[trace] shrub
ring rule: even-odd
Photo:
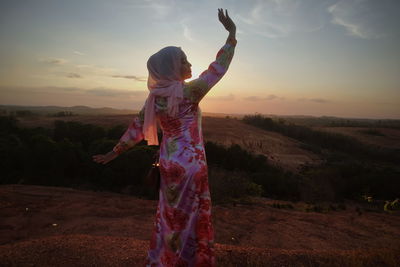
[[[210,167],[209,170],[209,185],[211,194],[211,198],[213,203],[218,204],[230,202],[234,200],[244,200],[250,196],[262,196],[263,190],[261,186],[254,183],[249,180],[245,173],[236,171],[231,171],[216,167]]]

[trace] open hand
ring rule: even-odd
[[[106,154],[101,154],[95,155],[92,157],[95,162],[103,164],[106,164],[117,157],[119,155],[113,151],[111,151]]]
[[[228,32],[234,32],[236,31],[236,27],[234,23],[230,17],[229,18],[228,12],[225,8],[225,15],[222,8],[220,9],[218,9],[218,16],[219,20],[223,25]]]

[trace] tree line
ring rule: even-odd
[[[85,189],[124,192],[137,196],[153,199],[157,198],[157,193],[146,187],[142,181],[150,167],[158,147],[145,145],[144,141],[105,166],[92,162],[92,155],[109,152],[125,131],[126,126],[119,125],[109,128],[77,122],[55,121],[53,129],[40,127],[32,128],[22,128],[18,126],[18,120],[12,116],[0,116],[0,149],[2,174],[0,180],[0,184],[27,184],[72,187]],[[340,151],[330,153],[325,164],[318,167],[306,168],[299,173],[292,173],[270,164],[265,156],[252,154],[235,144],[227,147],[211,142],[206,142],[206,155],[210,171],[210,186],[212,197],[217,203],[229,201],[251,195],[290,200],[331,200],[338,201],[348,198],[356,198],[367,193],[375,198],[390,199],[397,197],[400,188],[398,179],[400,171],[389,164],[373,164]]]

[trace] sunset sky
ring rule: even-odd
[[[148,95],[146,62],[149,56],[166,46],[172,45],[182,47],[192,65],[194,79],[215,59],[216,54],[225,41],[228,34],[217,19],[217,8],[226,8],[237,26],[237,47],[229,71],[200,104],[203,112],[292,115],[332,116],[366,118],[400,118],[400,6],[400,0],[266,0],[262,1],[220,0],[153,1],[149,0],[46,0],[16,1],[0,1],[0,56],[0,104],[13,105],[41,105],[109,107],[139,110]]]

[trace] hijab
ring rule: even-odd
[[[183,53],[180,47],[169,46],[162,49],[150,57],[147,62],[147,66],[149,73],[147,84],[149,90],[149,94],[145,104],[145,112],[143,129],[144,139],[148,141],[148,145],[158,145],[157,126],[155,111],[155,97],[158,96],[167,97],[167,112],[169,116],[176,116],[178,112],[178,105],[183,97],[183,89],[184,83],[181,79],[181,60]]]

